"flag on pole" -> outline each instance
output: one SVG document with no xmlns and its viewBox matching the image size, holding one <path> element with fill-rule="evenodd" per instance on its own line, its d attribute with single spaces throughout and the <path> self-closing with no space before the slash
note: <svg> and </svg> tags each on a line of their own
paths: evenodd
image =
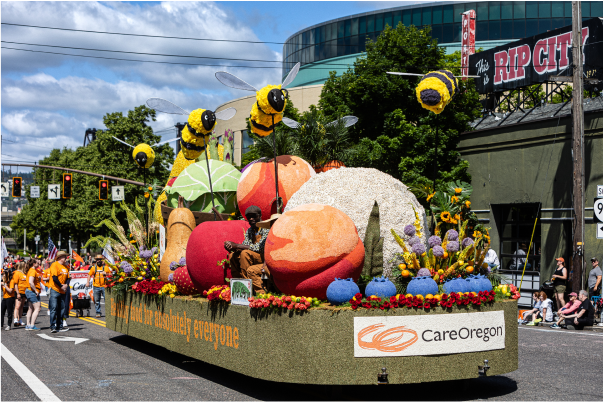
<svg viewBox="0 0 603 402">
<path fill-rule="evenodd" d="M 71 257 L 71 258 L 76 260 L 83 264 L 84 264 L 84 260 L 80 255 L 79 256 L 75 250 L 72 250 Z"/>
<path fill-rule="evenodd" d="M 56 247 L 52 241 L 49 234 L 48 241 L 48 258 L 52 260 L 55 259 L 56 255 L 58 251 Z"/>
<path fill-rule="evenodd" d="M 2 256 L 2 263 L 7 256 L 8 258 L 8 253 L 3 237 L 2 239 L 2 250 L 1 248 Z"/>
<path fill-rule="evenodd" d="M 109 242 L 108 241 L 104 248 L 102 254 L 107 260 L 110 264 L 114 264 L 115 263 L 114 259 L 111 255 L 112 250 L 111 246 Z"/>
</svg>

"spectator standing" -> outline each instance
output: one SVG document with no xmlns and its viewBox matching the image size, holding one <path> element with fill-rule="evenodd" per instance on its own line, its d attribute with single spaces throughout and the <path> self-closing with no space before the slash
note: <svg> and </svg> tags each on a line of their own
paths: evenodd
<svg viewBox="0 0 603 402">
<path fill-rule="evenodd" d="M 13 326 L 16 327 L 21 326 L 25 326 L 21 320 L 22 315 L 24 306 L 26 302 L 25 297 L 25 291 L 27 287 L 27 279 L 26 277 L 27 267 L 25 262 L 18 262 L 16 265 L 16 270 L 13 275 L 13 279 L 17 287 L 16 299 L 15 304 L 14 315 L 14 319 Z"/>
<path fill-rule="evenodd" d="M 556 259 L 557 268 L 552 276 L 553 285 L 555 290 L 555 295 L 557 302 L 557 307 L 566 305 L 564 298 L 564 294 L 566 290 L 566 286 L 568 275 L 567 269 L 564 265 L 564 259 L 561 257 Z"/>
<path fill-rule="evenodd" d="M 592 296 L 600 296 L 601 292 L 602 270 L 596 257 L 591 258 L 591 262 L 593 266 L 588 276 L 588 291 L 589 301 Z"/>
<path fill-rule="evenodd" d="M 63 251 L 59 251 L 56 257 L 56 261 L 51 265 L 50 270 L 51 279 L 50 282 L 50 297 L 49 301 L 50 319 L 50 328 L 52 333 L 59 331 L 63 332 L 69 330 L 63 328 L 62 319 L 65 301 L 65 294 L 69 286 L 69 271 L 66 265 L 67 253 Z"/>
<path fill-rule="evenodd" d="M 1 304 L 2 321 L 2 325 L 5 330 L 10 330 L 14 312 L 15 296 L 17 291 L 17 287 L 13 279 L 13 271 L 7 268 L 2 275 L 2 282 L 3 298 Z M 8 319 L 6 327 L 4 327 L 4 318 L 5 314 L 8 314 Z"/>
<path fill-rule="evenodd" d="M 107 278 L 112 272 L 110 268 L 105 265 L 105 257 L 98 253 L 95 258 L 95 266 L 91 267 L 86 285 L 86 287 L 90 287 L 90 279 L 93 278 L 93 294 L 96 311 L 96 318 L 101 317 L 101 296 L 105 299 L 105 290 L 107 283 Z"/>
<path fill-rule="evenodd" d="M 565 320 L 565 325 L 574 325 L 578 329 L 582 329 L 586 326 L 592 326 L 594 323 L 594 308 L 589 298 L 587 290 L 581 290 L 579 294 L 579 299 L 581 304 L 577 313 L 567 316 Z"/>
<path fill-rule="evenodd" d="M 576 313 L 581 305 L 581 301 L 578 299 L 578 295 L 573 291 L 569 296 L 569 302 L 565 306 L 558 310 L 559 317 L 557 322 L 550 327 L 556 329 L 561 328 L 561 323 L 564 322 L 567 317 L 571 315 Z"/>
<path fill-rule="evenodd" d="M 71 306 L 71 287 L 68 285 L 65 293 L 65 301 L 62 316 L 63 317 L 62 324 L 64 330 L 68 330 L 67 321 L 69 314 Z M 71 277 L 70 272 L 72 268 L 68 258 L 66 266 L 68 274 L 68 284 L 69 284 Z"/>
<path fill-rule="evenodd" d="M 41 307 L 40 297 L 41 289 L 42 270 L 37 260 L 33 260 L 35 261 L 28 271 L 27 276 L 28 287 L 25 292 L 26 297 L 29 304 L 29 308 L 27 314 L 27 324 L 25 328 L 27 330 L 33 330 L 37 331 L 41 329 L 37 327 L 36 328 L 35 323 L 39 314 Z"/>
</svg>

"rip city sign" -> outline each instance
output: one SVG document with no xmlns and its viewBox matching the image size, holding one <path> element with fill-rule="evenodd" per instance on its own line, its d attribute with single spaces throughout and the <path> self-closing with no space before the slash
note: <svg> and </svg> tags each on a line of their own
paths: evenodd
<svg viewBox="0 0 603 402">
<path fill-rule="evenodd" d="M 482 76 L 476 79 L 476 88 L 480 94 L 506 91 L 548 81 L 552 75 L 571 75 L 572 58 L 572 27 L 568 26 L 477 53 L 469 56 L 469 74 Z M 593 18 L 583 23 L 582 31 L 583 61 L 585 74 L 590 78 L 603 78 L 603 27 L 601 18 Z"/>
</svg>

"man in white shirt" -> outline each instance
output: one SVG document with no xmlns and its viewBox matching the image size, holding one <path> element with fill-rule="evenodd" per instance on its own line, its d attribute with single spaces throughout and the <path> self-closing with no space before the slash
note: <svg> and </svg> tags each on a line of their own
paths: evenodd
<svg viewBox="0 0 603 402">
<path fill-rule="evenodd" d="M 493 249 L 489 249 L 486 254 L 486 255 L 484 259 L 484 263 L 488 264 L 488 272 L 490 272 L 495 269 L 500 265 L 498 257 L 496 253 Z"/>
</svg>

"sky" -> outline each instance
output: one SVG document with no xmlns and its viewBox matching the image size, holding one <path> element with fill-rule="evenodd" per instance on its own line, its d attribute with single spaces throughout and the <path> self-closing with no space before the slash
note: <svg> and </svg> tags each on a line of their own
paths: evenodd
<svg viewBox="0 0 603 402">
<path fill-rule="evenodd" d="M 230 42 L 237 41 L 283 42 L 293 33 L 315 24 L 358 13 L 419 2 L 415 1 L 390 2 L 378 1 L 297 2 L 291 1 L 251 2 L 38 2 L 5 1 L 1 3 L 1 22 L 7 23 L 71 29 L 220 40 L 216 41 L 200 41 L 100 34 L 5 25 L 1 25 L 1 97 L 2 161 L 34 162 L 48 155 L 53 148 L 75 148 L 82 145 L 86 128 L 104 129 L 103 115 L 120 111 L 125 114 L 152 97 L 164 98 L 187 110 L 201 108 L 213 110 L 229 100 L 250 94 L 246 92 L 225 87 L 213 76 L 217 70 L 229 71 L 257 88 L 278 82 L 281 76 L 282 44 L 257 44 Z M 157 113 L 157 120 L 150 125 L 165 140 L 175 137 L 174 124 L 187 117 Z M 7 47 L 48 52 L 143 60 L 198 64 L 194 65 L 159 64 L 78 57 L 14 50 Z M 47 45 L 130 52 L 211 57 L 216 59 L 169 57 L 60 48 Z M 231 67 L 231 66 L 269 66 L 278 68 L 253 68 Z M 262 60 L 253 62 L 232 59 Z"/>
</svg>

